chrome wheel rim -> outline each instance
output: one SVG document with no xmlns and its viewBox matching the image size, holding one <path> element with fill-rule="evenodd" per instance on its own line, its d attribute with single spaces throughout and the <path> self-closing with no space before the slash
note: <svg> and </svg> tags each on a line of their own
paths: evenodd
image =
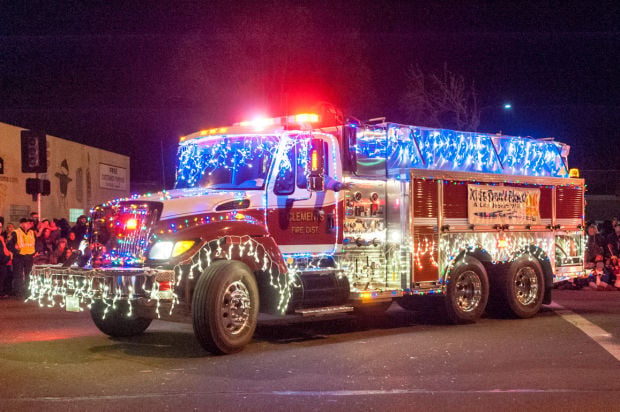
<svg viewBox="0 0 620 412">
<path fill-rule="evenodd" d="M 249 323 L 251 311 L 251 305 L 250 294 L 246 286 L 240 281 L 236 281 L 227 286 L 223 294 L 220 309 L 220 318 L 224 327 L 230 334 L 235 335 L 241 333 Z"/>
<path fill-rule="evenodd" d="M 456 304 L 461 312 L 470 312 L 475 310 L 478 306 L 482 298 L 482 283 L 478 274 L 473 271 L 469 270 L 461 273 L 458 277 L 455 284 L 456 296 Z"/>
<path fill-rule="evenodd" d="M 526 306 L 536 302 L 539 288 L 536 272 L 532 267 L 526 266 L 517 271 L 514 281 L 516 297 L 517 301 L 522 305 Z"/>
</svg>

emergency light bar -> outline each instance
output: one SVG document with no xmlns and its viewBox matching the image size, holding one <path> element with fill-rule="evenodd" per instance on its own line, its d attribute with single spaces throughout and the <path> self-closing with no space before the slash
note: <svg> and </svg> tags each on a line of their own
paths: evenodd
<svg viewBox="0 0 620 412">
<path fill-rule="evenodd" d="M 251 120 L 247 120 L 236 123 L 233 124 L 232 128 L 237 129 L 232 133 L 236 133 L 240 132 L 239 128 L 244 129 L 244 132 L 250 131 L 255 132 L 260 132 L 271 127 L 286 126 L 291 126 L 295 125 L 303 128 L 303 126 L 319 122 L 320 118 L 318 114 L 310 113 L 302 113 L 293 115 L 269 118 L 265 117 L 261 117 Z M 181 142 L 198 137 L 202 137 L 210 135 L 225 134 L 230 131 L 228 127 L 221 127 L 217 128 L 206 129 L 194 134 L 180 137 L 180 142 Z"/>
<path fill-rule="evenodd" d="M 252 120 L 248 120 L 233 124 L 236 126 L 249 127 L 253 128 L 256 130 L 261 130 L 269 126 L 282 125 L 296 124 L 315 123 L 319 121 L 319 117 L 317 114 L 307 113 L 303 113 L 294 115 L 270 118 L 257 118 Z"/>
</svg>

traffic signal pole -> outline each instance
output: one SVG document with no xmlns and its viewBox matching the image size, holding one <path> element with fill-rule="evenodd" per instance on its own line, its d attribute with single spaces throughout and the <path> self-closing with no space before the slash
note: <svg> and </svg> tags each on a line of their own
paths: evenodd
<svg viewBox="0 0 620 412">
<path fill-rule="evenodd" d="M 37 213 L 40 218 L 41 216 L 41 194 L 38 190 L 36 195 L 37 197 Z M 39 173 L 37 173 L 35 174 L 37 181 L 39 178 Z"/>
<path fill-rule="evenodd" d="M 31 178 L 26 180 L 26 191 L 33 196 L 33 202 L 36 198 L 37 206 L 37 212 L 41 217 L 41 195 L 42 191 L 49 196 L 49 180 L 41 181 L 39 178 L 39 173 L 47 173 L 47 137 L 45 133 L 41 131 L 22 130 L 21 137 L 22 173 L 35 173 L 36 177 L 33 182 Z"/>
</svg>

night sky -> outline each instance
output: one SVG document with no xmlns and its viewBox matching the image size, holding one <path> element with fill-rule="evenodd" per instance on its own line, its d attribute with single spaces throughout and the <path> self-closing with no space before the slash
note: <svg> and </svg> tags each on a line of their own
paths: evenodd
<svg viewBox="0 0 620 412">
<path fill-rule="evenodd" d="M 386 115 L 388 121 L 407 122 L 402 102 L 408 66 L 416 65 L 426 72 L 441 72 L 443 66 L 475 83 L 482 111 L 479 131 L 555 138 L 572 146 L 569 165 L 583 169 L 620 169 L 620 114 L 620 7 L 617 1 L 563 1 L 484 2 L 464 1 L 444 2 L 319 1 L 195 2 L 100 2 L 0 1 L 0 121 L 129 155 L 132 159 L 132 178 L 135 188 L 161 185 L 161 146 L 164 150 L 167 186 L 172 184 L 175 147 L 179 136 L 205 128 L 230 124 L 262 113 L 275 116 L 308 109 L 321 100 L 341 107 L 345 114 L 362 119 Z M 512 111 L 502 109 L 505 102 L 512 103 Z"/>
</svg>

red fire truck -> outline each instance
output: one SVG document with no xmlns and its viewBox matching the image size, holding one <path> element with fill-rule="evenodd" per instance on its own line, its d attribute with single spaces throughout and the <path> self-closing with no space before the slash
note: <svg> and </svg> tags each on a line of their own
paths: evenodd
<svg viewBox="0 0 620 412">
<path fill-rule="evenodd" d="M 328 124 L 312 113 L 285 117 L 256 120 L 194 133 L 180 138 L 175 189 L 110 201 L 91 210 L 88 240 L 80 255 L 61 266 L 36 266 L 30 277 L 30 299 L 45 307 L 57 305 L 69 311 L 89 310 L 98 329 L 111 336 L 132 336 L 144 332 L 153 319 L 191 322 L 198 341 L 211 353 L 224 354 L 241 350 L 251 339 L 260 317 L 295 319 L 384 309 L 394 301 L 406 308 L 415 307 L 423 298 L 435 303 L 432 307 L 454 323 L 474 323 L 487 310 L 522 318 L 534 316 L 544 303 L 550 303 L 553 282 L 583 274 L 584 181 L 570 176 L 567 161 L 569 146 L 550 140 L 428 128 L 385 122 Z"/>
</svg>

